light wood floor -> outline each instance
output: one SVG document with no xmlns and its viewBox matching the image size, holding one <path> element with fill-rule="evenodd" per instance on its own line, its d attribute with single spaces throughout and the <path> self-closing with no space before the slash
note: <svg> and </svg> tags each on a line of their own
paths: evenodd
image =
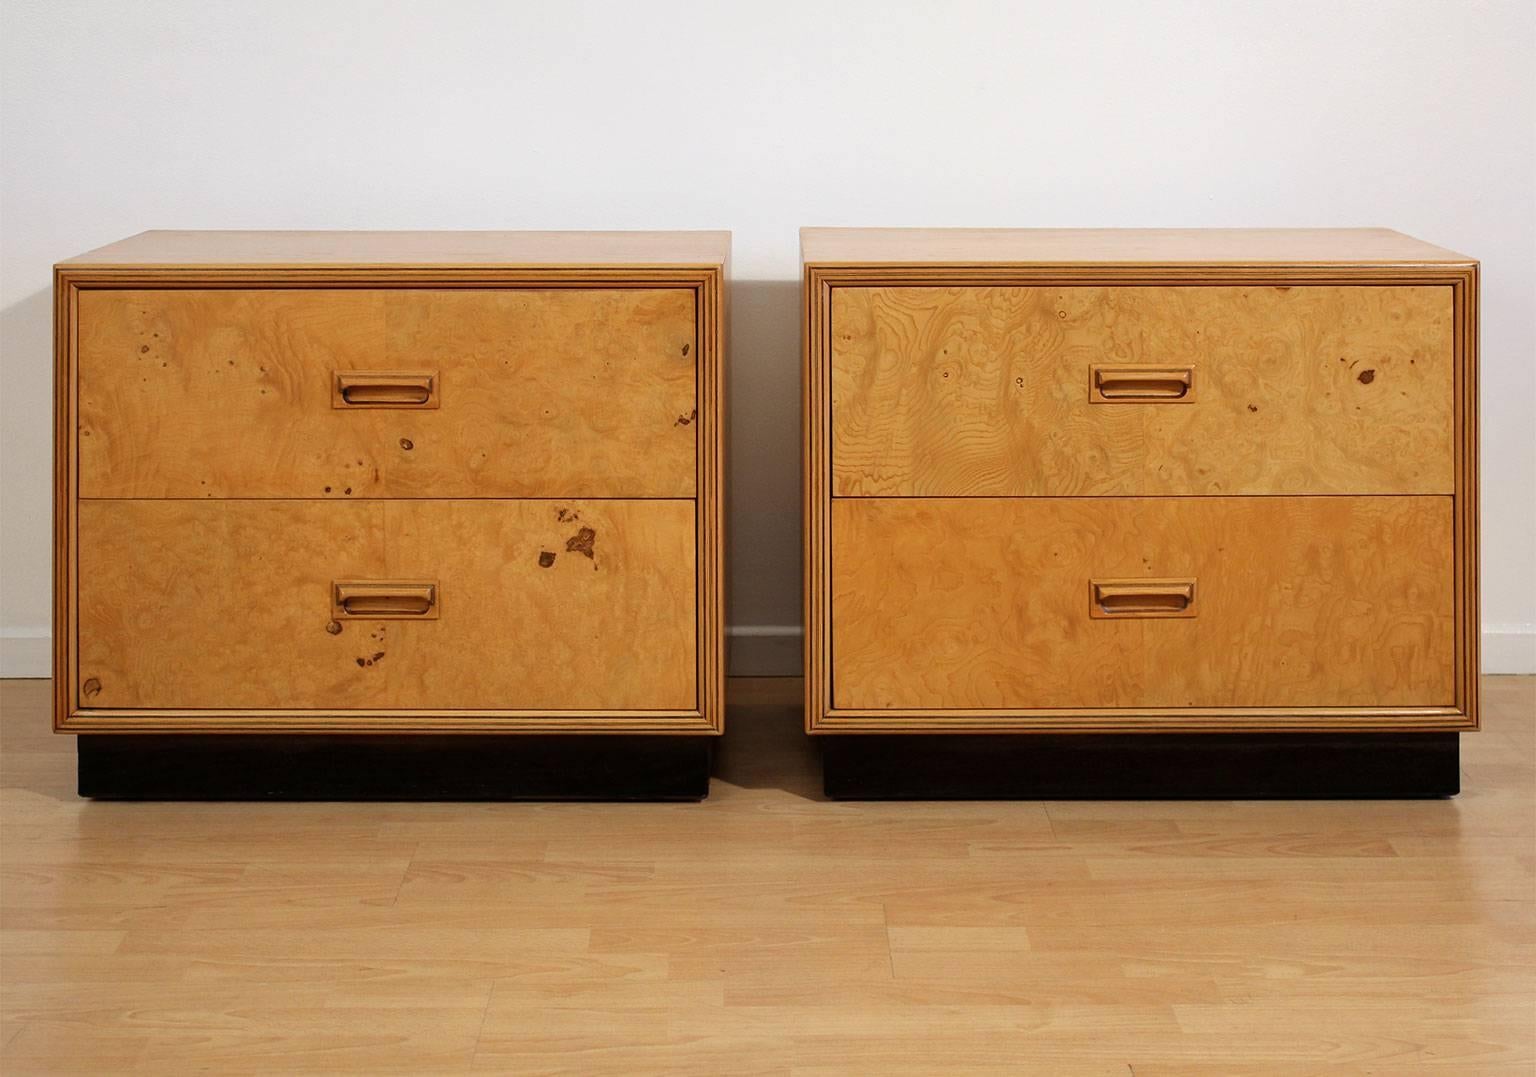
<svg viewBox="0 0 1536 1077">
<path fill-rule="evenodd" d="M 701 805 L 405 805 L 89 803 L 74 797 L 72 740 L 48 734 L 46 682 L 0 684 L 0 981 L 0 1068 L 5 1073 L 266 1073 L 865 1074 L 1235 1075 L 1253 1073 L 1532 1074 L 1536 1054 L 1536 678 L 1487 682 L 1484 732 L 1464 737 L 1464 795 L 1440 802 L 839 804 L 821 801 L 814 749 L 800 732 L 797 681 L 737 682 L 712 798 Z"/>
</svg>

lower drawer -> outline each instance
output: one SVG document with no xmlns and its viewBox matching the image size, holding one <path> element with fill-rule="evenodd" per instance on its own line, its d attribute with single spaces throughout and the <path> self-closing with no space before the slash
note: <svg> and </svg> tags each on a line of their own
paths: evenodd
<svg viewBox="0 0 1536 1077">
<path fill-rule="evenodd" d="M 142 501 L 81 501 L 78 524 L 78 706 L 86 709 L 549 710 L 553 711 L 692 710 L 697 707 L 694 502 L 665 500 L 533 501 L 482 500 L 321 502 L 284 500 Z"/>
<path fill-rule="evenodd" d="M 1102 708 L 1443 706 L 1454 703 L 1455 663 L 1452 497 L 1417 496 L 1057 499 L 836 499 L 831 510 L 832 707 L 839 710 Z"/>
</svg>

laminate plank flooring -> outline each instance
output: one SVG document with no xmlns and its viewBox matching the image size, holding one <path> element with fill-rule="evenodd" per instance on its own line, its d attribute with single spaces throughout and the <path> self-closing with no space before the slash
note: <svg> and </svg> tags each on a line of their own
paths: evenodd
<svg viewBox="0 0 1536 1077">
<path fill-rule="evenodd" d="M 815 744 L 802 735 L 798 680 L 735 680 L 711 798 L 698 805 L 90 803 L 74 796 L 73 740 L 49 733 L 47 681 L 0 682 L 0 1070 L 7 1074 L 245 1073 L 951 1075 L 1531 1074 L 1536 1057 L 1536 678 L 1487 678 L 1482 732 L 1463 737 L 1464 794 L 1448 802 L 836 803 L 822 799 Z"/>
</svg>

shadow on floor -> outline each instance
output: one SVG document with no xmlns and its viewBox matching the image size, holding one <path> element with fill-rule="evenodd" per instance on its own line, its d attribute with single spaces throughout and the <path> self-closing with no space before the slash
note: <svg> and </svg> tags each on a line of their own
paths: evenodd
<svg viewBox="0 0 1536 1077">
<path fill-rule="evenodd" d="M 715 780 L 748 789 L 779 789 L 807 800 L 823 800 L 820 750 L 816 740 L 805 733 L 799 679 L 783 678 L 778 683 L 750 681 L 751 691 L 737 691 L 734 680 L 728 689 L 725 731 L 716 753 L 713 774 Z"/>
</svg>

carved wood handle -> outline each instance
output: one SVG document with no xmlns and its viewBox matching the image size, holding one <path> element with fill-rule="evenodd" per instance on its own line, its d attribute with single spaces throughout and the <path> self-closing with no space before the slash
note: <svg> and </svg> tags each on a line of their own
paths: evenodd
<svg viewBox="0 0 1536 1077">
<path fill-rule="evenodd" d="M 1194 368 L 1190 366 L 1174 367 L 1119 364 L 1093 364 L 1090 368 L 1090 401 L 1096 403 L 1177 403 L 1192 402 L 1194 398 Z"/>
<path fill-rule="evenodd" d="M 334 619 L 436 619 L 438 615 L 438 590 L 436 582 L 414 581 L 335 581 L 333 585 L 333 605 L 332 614 Z"/>
<path fill-rule="evenodd" d="M 336 371 L 334 375 L 333 408 L 438 408 L 440 401 L 437 391 L 438 381 L 436 372 L 390 372 Z"/>
<path fill-rule="evenodd" d="M 1195 617 L 1196 580 L 1192 579 L 1144 579 L 1140 580 L 1091 580 L 1090 617 L 1101 618 Z"/>
</svg>

